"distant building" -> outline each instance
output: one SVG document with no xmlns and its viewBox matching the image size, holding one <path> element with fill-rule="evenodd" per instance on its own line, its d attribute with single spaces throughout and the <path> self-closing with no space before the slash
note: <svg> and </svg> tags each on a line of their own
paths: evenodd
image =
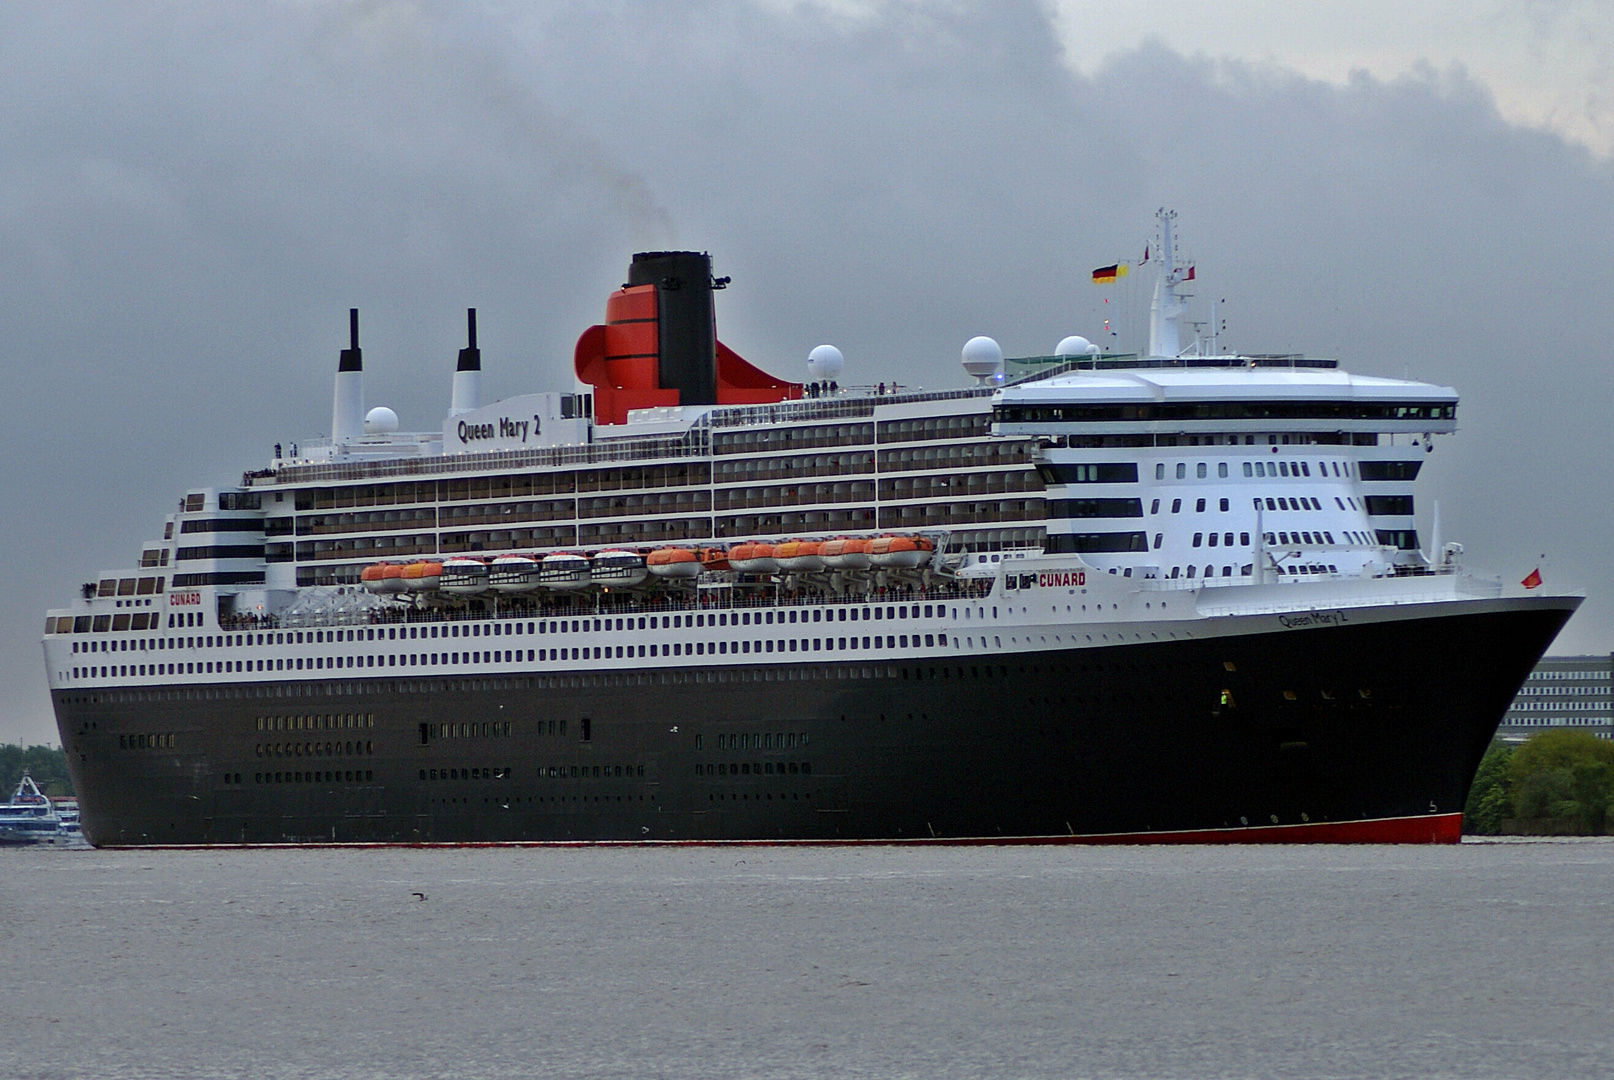
<svg viewBox="0 0 1614 1080">
<path fill-rule="evenodd" d="M 1508 709 L 1497 732 L 1498 737 L 1508 741 L 1521 741 L 1544 727 L 1573 727 L 1585 729 L 1604 739 L 1614 738 L 1614 697 L 1611 693 L 1611 678 L 1614 674 L 1614 656 L 1602 655 L 1545 657 L 1540 661 Z"/>
</svg>

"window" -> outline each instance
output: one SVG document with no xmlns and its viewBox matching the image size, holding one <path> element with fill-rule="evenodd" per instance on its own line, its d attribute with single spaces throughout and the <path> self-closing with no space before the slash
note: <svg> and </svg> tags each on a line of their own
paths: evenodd
<svg viewBox="0 0 1614 1080">
<path fill-rule="evenodd" d="M 1414 501 L 1413 496 L 1407 495 L 1402 496 L 1368 495 L 1365 499 L 1368 514 L 1376 516 L 1391 515 L 1410 515 L 1414 513 L 1413 505 Z"/>
<path fill-rule="evenodd" d="M 1243 463 L 1242 470 L 1244 477 L 1250 477 L 1253 475 L 1253 464 L 1247 461 Z"/>
<path fill-rule="evenodd" d="M 1155 479 L 1160 480 L 1165 478 L 1165 464 L 1162 462 L 1155 465 Z"/>
<path fill-rule="evenodd" d="M 1220 462 L 1218 465 L 1218 478 L 1227 478 L 1229 474 L 1227 462 Z"/>
<path fill-rule="evenodd" d="M 1229 501 L 1226 497 L 1219 500 L 1219 510 L 1222 512 L 1227 512 L 1230 507 Z"/>
<path fill-rule="evenodd" d="M 1206 508 L 1206 501 L 1203 497 L 1196 500 L 1195 512 L 1204 512 Z"/>
<path fill-rule="evenodd" d="M 1157 498 L 1152 501 L 1150 512 L 1151 515 L 1158 514 L 1161 503 L 1161 501 Z"/>
<path fill-rule="evenodd" d="M 1178 498 L 1172 501 L 1171 513 L 1175 514 L 1180 512 L 1182 503 L 1182 499 Z"/>
<path fill-rule="evenodd" d="M 1206 478 L 1208 474 L 1207 469 L 1207 463 L 1203 462 L 1199 462 L 1196 466 L 1196 477 L 1201 479 Z"/>
<path fill-rule="evenodd" d="M 1195 548 L 1201 547 L 1203 540 L 1203 533 L 1194 533 L 1192 540 L 1192 546 Z"/>
<path fill-rule="evenodd" d="M 1153 548 L 1157 550 L 1161 547 L 1163 539 L 1163 534 L 1159 533 L 1156 533 L 1153 542 Z"/>
<path fill-rule="evenodd" d="M 1136 463 L 1098 463 L 1094 464 L 1053 464 L 1039 467 L 1047 481 L 1058 484 L 1083 483 L 1138 483 L 1138 471 Z"/>
<path fill-rule="evenodd" d="M 1219 534 L 1214 533 L 1210 533 L 1208 539 L 1208 543 L 1210 547 L 1214 547 L 1218 546 Z"/>
<path fill-rule="evenodd" d="M 1111 533 L 1050 534 L 1046 550 L 1050 553 L 1094 553 L 1139 552 L 1147 550 L 1147 538 L 1144 532 L 1119 532 Z"/>
<path fill-rule="evenodd" d="M 1047 504 L 1047 515 L 1052 518 L 1085 518 L 1142 517 L 1141 499 L 1110 498 L 1100 499 L 1049 500 Z M 1158 510 L 1158 500 L 1154 504 Z"/>
<path fill-rule="evenodd" d="M 1421 467 L 1422 460 L 1409 461 L 1364 461 L 1359 464 L 1358 473 L 1361 481 L 1410 481 L 1415 480 Z"/>
<path fill-rule="evenodd" d="M 1186 479 L 1186 463 L 1179 462 L 1176 466 L 1175 475 L 1177 479 Z"/>
</svg>

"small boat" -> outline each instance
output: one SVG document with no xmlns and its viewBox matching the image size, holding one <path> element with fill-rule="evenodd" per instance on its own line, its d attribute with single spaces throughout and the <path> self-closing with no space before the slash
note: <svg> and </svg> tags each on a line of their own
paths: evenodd
<svg viewBox="0 0 1614 1080">
<path fill-rule="evenodd" d="M 465 596 L 481 595 L 489 589 L 489 566 L 479 559 L 461 558 L 449 558 L 442 563 L 439 578 L 439 587 L 442 592 L 452 595 Z"/>
<path fill-rule="evenodd" d="M 437 591 L 442 570 L 441 564 L 429 561 L 418 561 L 404 566 L 400 577 L 404 583 L 404 591 L 418 593 Z"/>
<path fill-rule="evenodd" d="M 873 566 L 884 568 L 916 568 L 929 560 L 934 549 L 932 542 L 922 537 L 894 536 L 882 536 L 869 542 L 868 551 Z"/>
<path fill-rule="evenodd" d="M 824 542 L 819 548 L 826 567 L 837 570 L 850 569 L 867 569 L 871 564 L 868 540 L 859 538 L 842 538 Z"/>
<path fill-rule="evenodd" d="M 702 570 L 701 560 L 698 552 L 683 548 L 668 547 L 653 550 L 645 559 L 649 573 L 662 578 L 689 579 L 698 577 Z"/>
<path fill-rule="evenodd" d="M 66 844 L 71 834 L 64 832 L 62 818 L 49 798 L 42 793 L 29 774 L 24 773 L 15 792 L 9 802 L 0 805 L 0 846 L 52 844 Z"/>
<path fill-rule="evenodd" d="M 571 553 L 556 553 L 544 557 L 541 561 L 539 584 L 544 588 L 554 590 L 566 590 L 587 587 L 591 581 L 590 561 L 584 556 Z"/>
<path fill-rule="evenodd" d="M 811 572 L 823 570 L 826 564 L 820 553 L 821 543 L 816 541 L 791 541 L 775 546 L 774 552 L 779 569 L 790 572 Z"/>
<path fill-rule="evenodd" d="M 407 591 L 407 584 L 403 577 L 403 573 L 406 568 L 404 564 L 389 564 L 384 564 L 381 592 L 389 594 L 398 594 Z"/>
<path fill-rule="evenodd" d="M 729 562 L 727 550 L 720 548 L 706 548 L 700 550 L 699 559 L 703 572 L 717 572 L 730 571 L 732 568 Z"/>
<path fill-rule="evenodd" d="M 647 575 L 646 559 L 636 552 L 614 549 L 596 553 L 590 561 L 590 579 L 592 584 L 604 587 L 631 587 L 644 581 Z"/>
<path fill-rule="evenodd" d="M 361 571 L 360 580 L 363 587 L 368 591 L 376 593 L 386 592 L 384 584 L 386 564 L 376 563 L 364 567 Z"/>
<path fill-rule="evenodd" d="M 493 589 L 502 593 L 524 593 L 536 590 L 539 586 L 540 565 L 537 559 L 526 555 L 507 555 L 494 558 L 489 573 L 489 582 Z"/>
<path fill-rule="evenodd" d="M 728 559 L 733 570 L 744 573 L 775 573 L 779 568 L 773 545 L 764 543 L 745 543 L 729 548 Z"/>
</svg>

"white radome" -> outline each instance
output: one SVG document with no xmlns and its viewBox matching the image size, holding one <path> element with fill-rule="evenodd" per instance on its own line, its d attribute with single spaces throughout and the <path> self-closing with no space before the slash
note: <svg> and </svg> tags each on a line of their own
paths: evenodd
<svg viewBox="0 0 1614 1080">
<path fill-rule="evenodd" d="M 1058 344 L 1054 352 L 1055 356 L 1063 357 L 1096 355 L 1100 352 L 1099 348 L 1084 337 L 1077 335 L 1073 335 L 1063 338 Z"/>
<path fill-rule="evenodd" d="M 833 381 L 839 378 L 844 368 L 844 357 L 840 350 L 833 345 L 823 344 L 812 349 L 809 354 L 807 363 L 809 376 L 813 381 Z"/>
<path fill-rule="evenodd" d="M 364 434 L 376 434 L 391 433 L 397 431 L 399 426 L 399 418 L 393 410 L 384 406 L 376 406 L 366 414 L 364 422 Z"/>
<path fill-rule="evenodd" d="M 986 336 L 975 336 L 963 345 L 962 356 L 963 367 L 970 376 L 986 381 L 1001 373 L 1003 366 L 1003 351 L 995 340 Z"/>
</svg>

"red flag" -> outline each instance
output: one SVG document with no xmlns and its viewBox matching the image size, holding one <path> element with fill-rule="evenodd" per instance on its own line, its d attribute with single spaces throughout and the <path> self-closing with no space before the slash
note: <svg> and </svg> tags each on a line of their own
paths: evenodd
<svg viewBox="0 0 1614 1080">
<path fill-rule="evenodd" d="M 1542 585 L 1543 580 L 1538 567 L 1520 582 L 1525 589 L 1533 589 Z"/>
<path fill-rule="evenodd" d="M 1195 279 L 1195 267 L 1191 265 L 1187 269 L 1183 279 L 1185 281 L 1190 281 Z"/>
</svg>

